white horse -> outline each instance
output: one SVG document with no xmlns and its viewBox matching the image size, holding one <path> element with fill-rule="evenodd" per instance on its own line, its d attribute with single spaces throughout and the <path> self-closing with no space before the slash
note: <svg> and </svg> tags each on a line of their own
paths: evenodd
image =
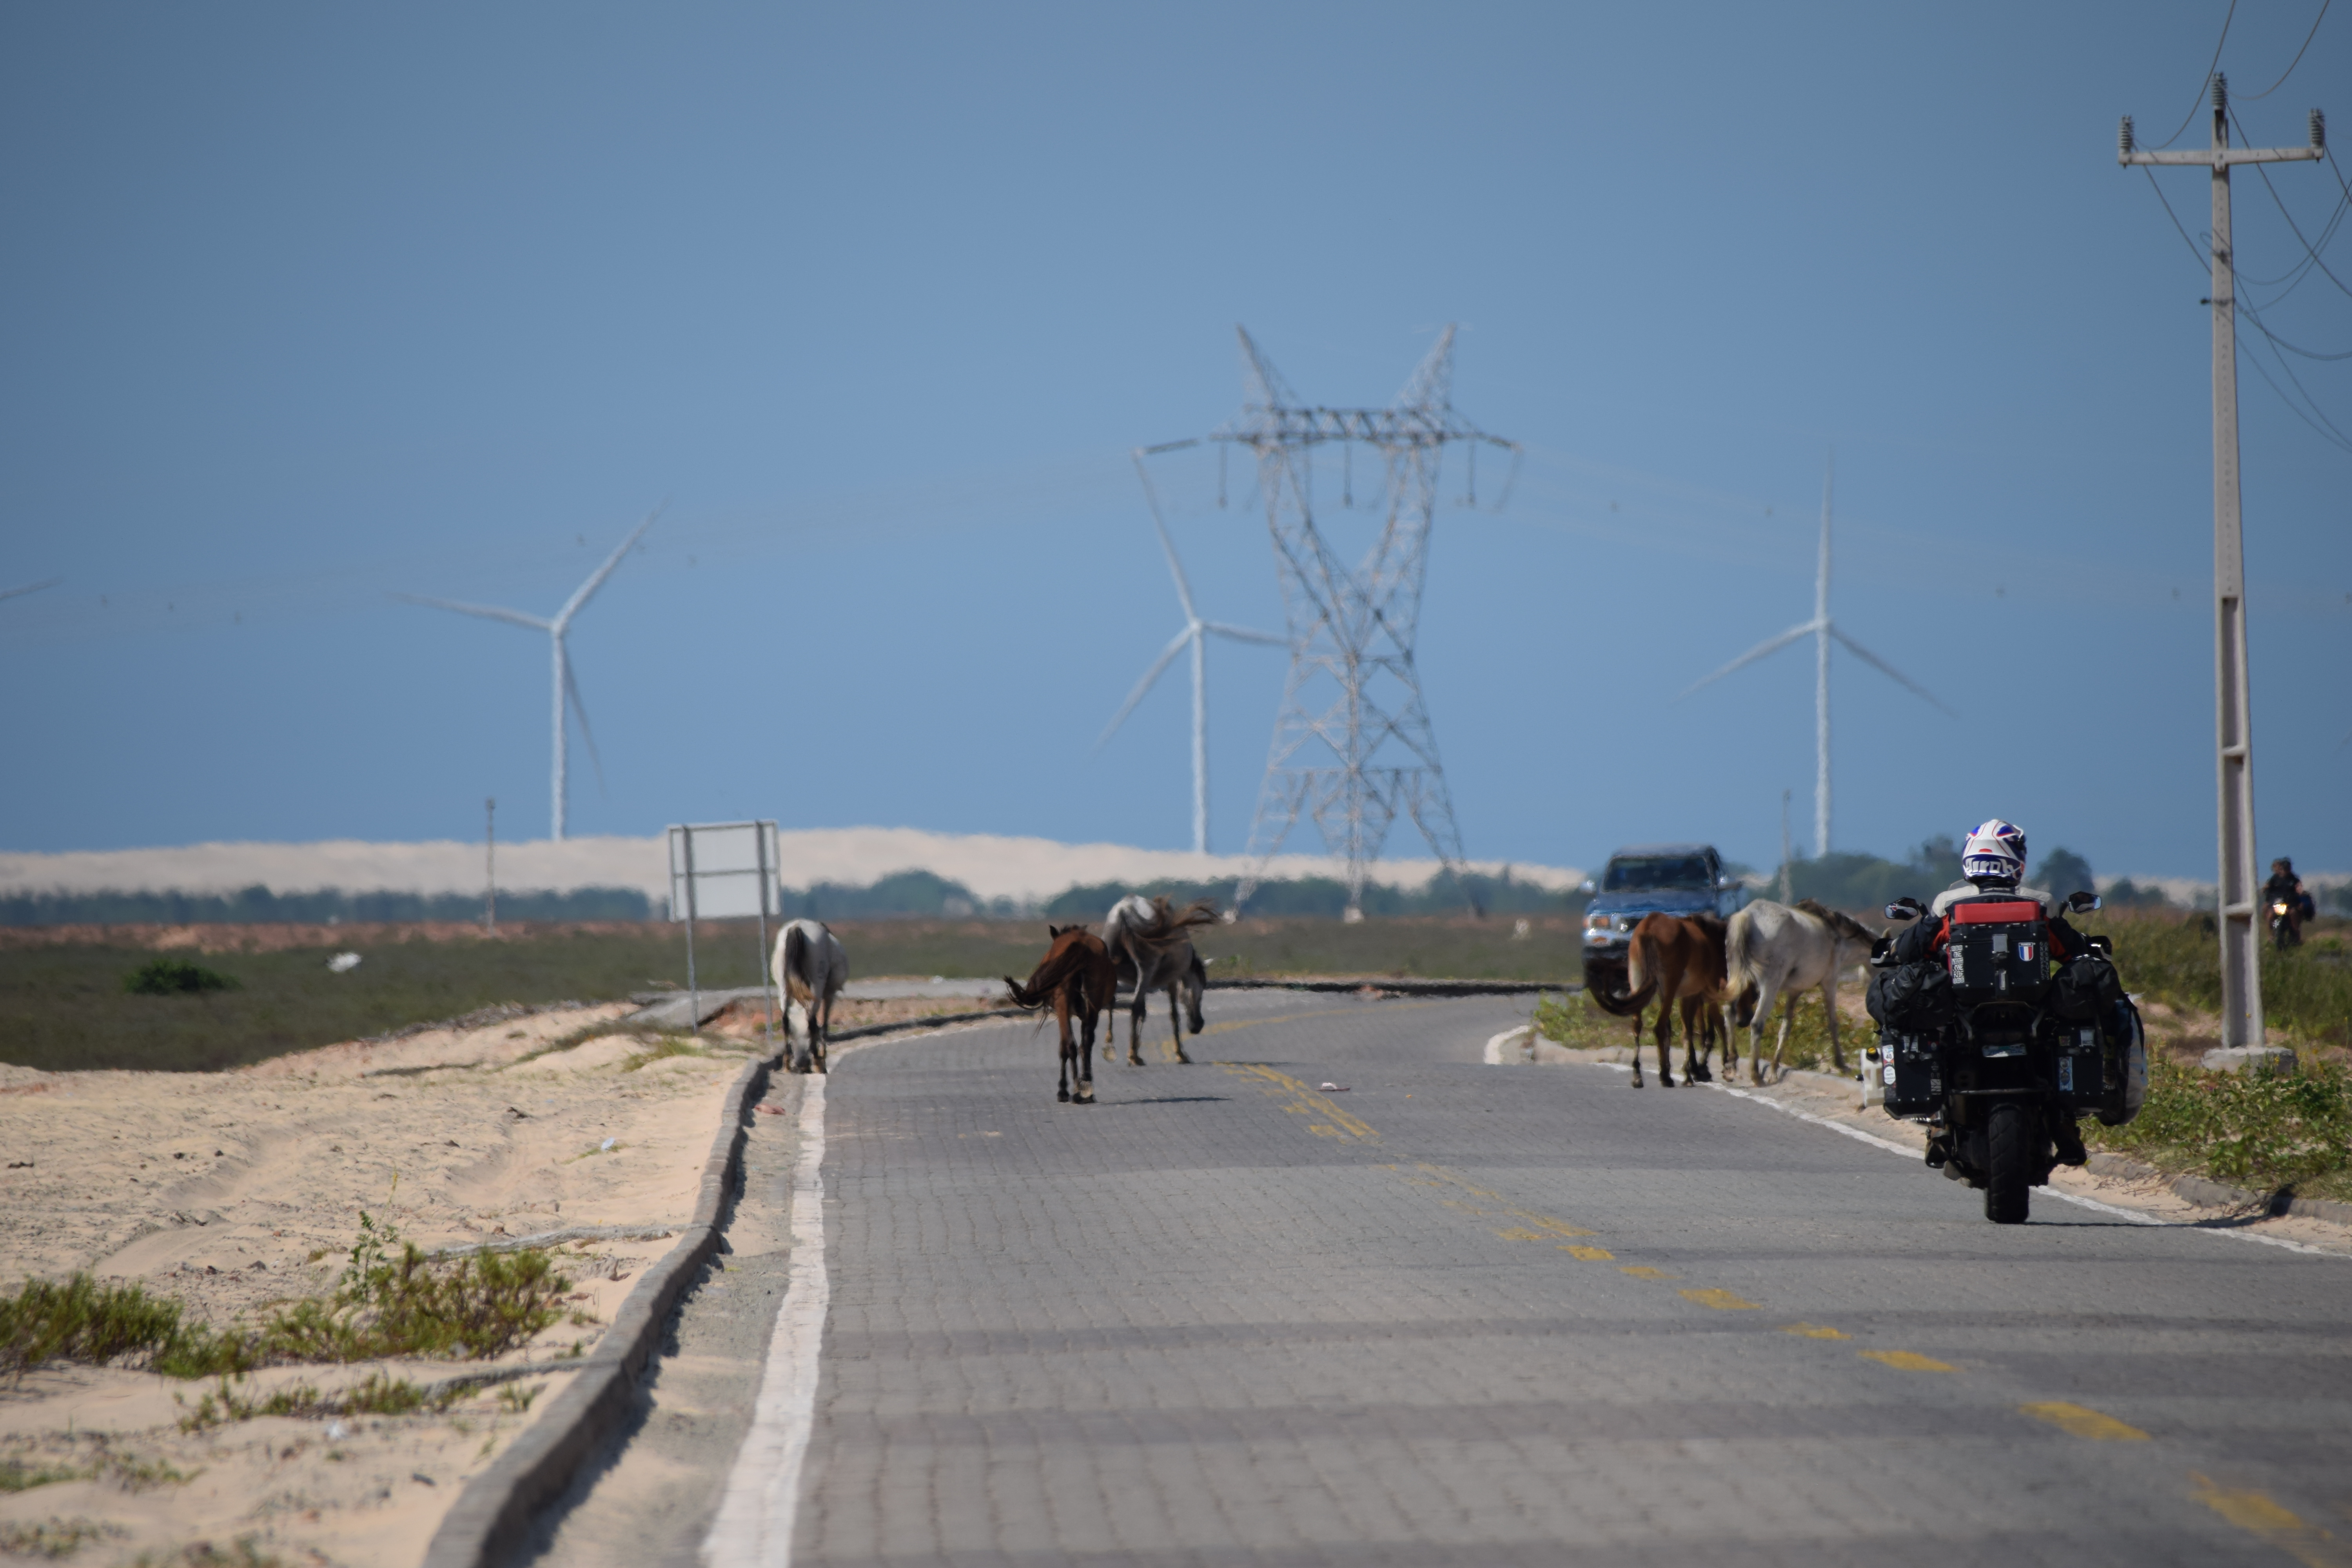
<svg viewBox="0 0 2352 1568">
<path fill-rule="evenodd" d="M 835 998 L 845 984 L 850 973 L 845 947 L 824 924 L 806 918 L 787 923 L 777 934 L 770 968 L 776 990 L 784 996 L 786 1047 L 792 1072 L 826 1072 L 826 1048 Z M 803 1021 L 804 1047 L 796 1056 L 791 1052 L 793 1004 L 799 1005 Z"/>
<path fill-rule="evenodd" d="M 1777 1079 L 1794 1010 L 1801 994 L 1818 985 L 1822 994 L 1833 1060 L 1839 1072 L 1844 1071 L 1835 993 L 1842 972 L 1866 956 L 1874 935 L 1858 922 L 1808 898 L 1793 907 L 1762 900 L 1744 907 L 1732 917 L 1726 940 L 1727 980 L 1740 1006 L 1748 1007 L 1750 1081 L 1762 1085 L 1760 1035 L 1777 1000 L 1783 1009 L 1772 1063 Z"/>
<path fill-rule="evenodd" d="M 1177 1061 L 1191 1063 L 1182 1045 L 1183 1023 L 1197 1036 L 1204 1026 L 1202 1001 L 1206 979 L 1204 964 L 1194 951 L 1188 934 L 1192 928 L 1216 923 L 1218 917 L 1212 905 L 1197 902 L 1181 911 L 1174 910 L 1166 896 L 1130 895 L 1115 904 L 1105 920 L 1103 941 L 1122 974 L 1131 968 L 1134 981 L 1128 1060 L 1132 1067 L 1145 1065 L 1138 1047 L 1150 992 L 1165 989 L 1170 998 L 1171 1034 Z M 1116 1045 L 1116 1010 L 1106 1046 L 1107 1060 Z M 1180 993 L 1186 1018 L 1179 1019 Z"/>
</svg>

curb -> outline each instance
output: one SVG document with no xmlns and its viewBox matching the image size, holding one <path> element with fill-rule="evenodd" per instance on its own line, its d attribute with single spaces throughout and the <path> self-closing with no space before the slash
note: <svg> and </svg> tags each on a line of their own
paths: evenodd
<svg viewBox="0 0 2352 1568">
<path fill-rule="evenodd" d="M 765 1089 L 774 1062 L 761 1058 L 746 1066 L 730 1088 L 706 1164 L 695 1213 L 677 1243 L 638 1279 L 571 1386 L 488 1468 L 469 1481 L 432 1537 L 423 1559 L 424 1568 L 483 1568 L 506 1560 L 526 1542 L 540 1510 L 569 1486 L 580 1467 L 633 1416 L 636 1383 L 656 1352 L 671 1310 L 693 1278 L 725 1244 L 721 1234 L 740 1183 L 750 1106 Z M 562 1371 L 561 1366 L 540 1366 L 534 1372 Z"/>
<path fill-rule="evenodd" d="M 2091 1154 L 2086 1167 L 2095 1173 L 2125 1179 L 2160 1181 L 2179 1198 L 2198 1206 L 2239 1209 L 2256 1208 L 2270 1215 L 2290 1215 L 2352 1226 L 2352 1203 L 2299 1197 L 2284 1189 L 2273 1194 L 2227 1185 L 2190 1174 L 2172 1175 L 2142 1162 L 2109 1152 L 2095 1152 Z"/>
</svg>

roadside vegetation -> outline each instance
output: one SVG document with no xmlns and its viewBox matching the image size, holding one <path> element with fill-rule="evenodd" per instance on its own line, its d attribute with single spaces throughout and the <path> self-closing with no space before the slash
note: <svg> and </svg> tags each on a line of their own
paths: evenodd
<svg viewBox="0 0 2352 1568">
<path fill-rule="evenodd" d="M 266 1365 L 297 1363 L 340 1363 L 396 1358 L 487 1360 L 504 1355 L 560 1321 L 589 1327 L 595 1320 L 562 1307 L 572 1283 L 542 1248 L 429 1258 L 392 1227 L 362 1213 L 360 1234 L 331 1291 L 274 1304 L 257 1328 L 236 1323 L 221 1330 L 187 1321 L 181 1302 L 149 1293 L 142 1285 L 99 1281 L 81 1272 L 60 1283 L 28 1279 L 13 1297 L 0 1297 L 0 1373 L 18 1375 L 54 1360 L 97 1364 L 136 1360 L 161 1375 L 180 1379 L 222 1378 L 222 1388 L 200 1405 L 199 1424 L 257 1414 L 398 1413 L 427 1403 L 412 1385 L 377 1378 L 331 1395 L 297 1387 L 256 1402 L 235 1399 L 227 1381 Z M 0 1469 L 0 1489 L 20 1489 L 36 1482 Z"/>
</svg>

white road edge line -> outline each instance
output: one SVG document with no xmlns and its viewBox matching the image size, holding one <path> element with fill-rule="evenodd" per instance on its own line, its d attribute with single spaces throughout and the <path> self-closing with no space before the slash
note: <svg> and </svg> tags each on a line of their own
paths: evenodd
<svg viewBox="0 0 2352 1568">
<path fill-rule="evenodd" d="M 716 1519 L 701 1550 L 702 1561 L 715 1568 L 789 1568 L 801 1479 L 811 1439 L 831 1284 L 826 1267 L 822 1173 L 826 1078 L 817 1074 L 804 1078 L 800 1121 L 801 1144 L 793 1176 L 791 1213 L 792 1248 L 786 1288 L 772 1335 L 751 1425 L 730 1474 Z"/>
<path fill-rule="evenodd" d="M 2268 1246 L 2315 1257 L 2352 1259 L 2352 1254 L 2338 1253 L 2285 1238 L 2172 1221 L 2045 1185 L 2043 1194 L 2134 1223 L 2153 1227 L 2180 1229 Z M 1802 1111 L 1754 1092 L 1709 1081 L 1700 1086 L 1759 1104 L 1881 1149 L 1916 1160 L 1920 1152 L 1812 1113 Z M 1517 1030 L 1496 1037 L 1487 1046 L 1487 1061 L 1499 1066 L 1499 1042 Z M 1620 1071 L 1630 1070 L 1619 1063 L 1591 1063 Z"/>
<path fill-rule="evenodd" d="M 1529 1033 L 1533 1026 L 1522 1025 L 1501 1032 L 1489 1038 L 1484 1048 L 1484 1065 L 1494 1066 L 1502 1065 L 1502 1051 L 1506 1042 Z"/>
</svg>

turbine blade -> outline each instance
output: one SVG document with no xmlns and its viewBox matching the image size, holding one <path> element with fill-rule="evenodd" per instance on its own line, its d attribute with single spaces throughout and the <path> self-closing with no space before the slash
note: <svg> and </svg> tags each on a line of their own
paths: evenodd
<svg viewBox="0 0 2352 1568">
<path fill-rule="evenodd" d="M 0 591 L 0 601 L 41 591 L 60 584 L 64 580 L 61 576 L 37 583 Z"/>
<path fill-rule="evenodd" d="M 1222 623 L 1203 622 L 1203 629 L 1235 640 L 1276 647 L 1289 647 L 1288 638 L 1247 628 Z"/>
<path fill-rule="evenodd" d="M 564 682 L 567 699 L 582 727 L 583 736 L 590 753 L 599 785 L 600 796 L 605 795 L 604 781 L 602 773 L 600 757 L 571 662 L 567 657 L 564 662 Z"/>
<path fill-rule="evenodd" d="M 1456 325 L 1449 322 L 1390 405 L 1396 410 L 1422 410 L 1436 413 L 1449 409 L 1453 352 Z"/>
<path fill-rule="evenodd" d="M 1171 641 L 1141 678 L 1096 742 L 1094 750 L 1098 750 L 1138 705 L 1154 683 L 1196 634 L 1195 629 L 1189 626 Z"/>
<path fill-rule="evenodd" d="M 505 622 L 538 631 L 548 631 L 553 629 L 550 622 L 514 610 L 395 592 L 389 595 L 402 601 Z"/>
<path fill-rule="evenodd" d="M 1851 652 L 1949 716 L 1957 718 L 1958 714 L 1924 688 L 1898 671 L 1832 625 L 1828 628 L 1829 634 Z"/>
<path fill-rule="evenodd" d="M 1191 595 L 1188 582 L 1161 517 L 1156 496 L 1142 461 L 1141 455 L 1139 451 L 1134 457 L 1135 465 L 1142 486 L 1150 517 L 1173 577 L 1180 602 L 1188 622 L 1197 621 L 1198 617 Z"/>
<path fill-rule="evenodd" d="M 1818 623 L 1810 621 L 1800 625 L 1759 645 L 1677 693 L 1676 700 L 1812 633 L 1818 629 Z"/>
<path fill-rule="evenodd" d="M 575 593 L 555 617 L 554 626 L 563 627 L 588 602 L 613 573 L 627 552 L 659 516 L 667 502 L 655 508 L 621 543 L 597 570 Z"/>
</svg>

